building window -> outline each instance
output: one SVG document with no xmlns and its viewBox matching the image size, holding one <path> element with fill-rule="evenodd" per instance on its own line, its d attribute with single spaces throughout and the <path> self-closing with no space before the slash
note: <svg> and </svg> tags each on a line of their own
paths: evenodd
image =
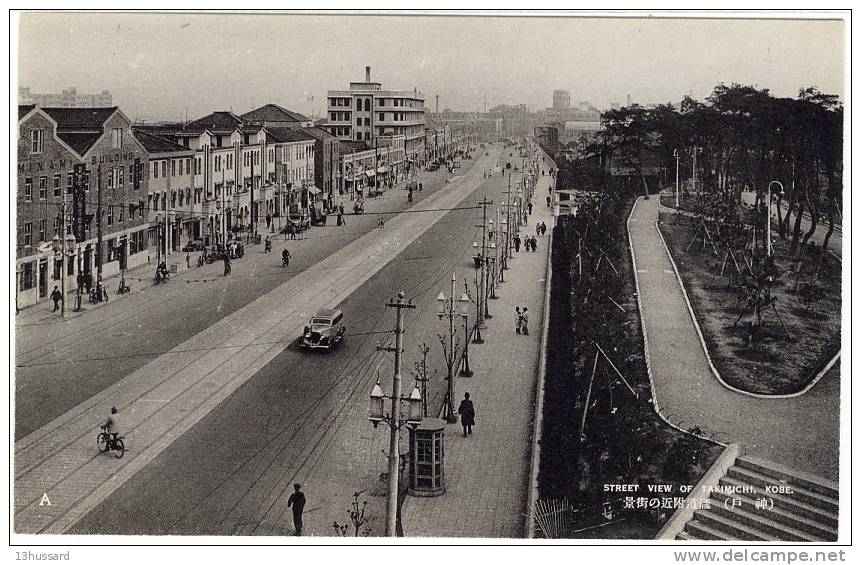
<svg viewBox="0 0 861 565">
<path fill-rule="evenodd" d="M 191 163 L 192 162 L 191 158 L 186 158 L 186 173 L 188 174 L 192 174 L 192 170 Z"/>
<path fill-rule="evenodd" d="M 37 130 L 31 130 L 30 134 L 31 140 L 31 153 L 42 153 L 43 149 L 44 134 L 44 130 L 39 129 Z"/>
<path fill-rule="evenodd" d="M 361 111 L 362 107 L 362 103 L 361 99 L 356 99 L 356 109 L 357 111 Z"/>
<path fill-rule="evenodd" d="M 47 241 L 46 235 L 47 223 L 47 219 L 41 219 L 39 222 L 39 242 Z"/>
<path fill-rule="evenodd" d="M 47 177 L 43 176 L 39 178 L 39 200 L 47 200 Z"/>
<path fill-rule="evenodd" d="M 115 170 L 116 169 L 112 168 L 108 171 L 107 180 L 107 188 L 112 189 L 114 188 L 114 180 Z"/>
<path fill-rule="evenodd" d="M 380 107 L 385 107 L 385 99 L 379 99 L 378 102 Z"/>
<path fill-rule="evenodd" d="M 195 160 L 195 172 L 196 176 L 201 174 L 202 164 L 202 159 L 198 156 Z"/>
<path fill-rule="evenodd" d="M 171 160 L 171 176 L 174 177 L 176 176 L 176 162 L 175 160 Z"/>
<path fill-rule="evenodd" d="M 183 176 L 183 168 L 184 160 L 180 159 L 178 162 L 179 166 L 179 176 Z"/>
<path fill-rule="evenodd" d="M 362 124 L 361 118 L 357 118 L 356 120 L 356 124 L 357 126 L 361 126 Z"/>
<path fill-rule="evenodd" d="M 24 184 L 24 201 L 32 201 L 32 177 L 25 177 Z"/>
<path fill-rule="evenodd" d="M 111 144 L 113 149 L 119 149 L 123 147 L 123 130 L 120 128 L 113 128 L 111 131 Z"/>
<path fill-rule="evenodd" d="M 25 246 L 32 246 L 32 224 L 29 222 L 25 222 L 23 225 L 23 242 Z"/>
<path fill-rule="evenodd" d="M 107 258 L 106 262 L 111 262 L 116 261 L 118 257 L 117 248 L 117 238 L 107 239 Z"/>
<path fill-rule="evenodd" d="M 117 168 L 118 176 L 118 181 L 117 186 L 121 188 L 124 184 L 124 167 L 121 166 Z"/>
<path fill-rule="evenodd" d="M 61 176 L 58 174 L 53 176 L 53 197 L 57 197 L 61 196 Z"/>
<path fill-rule="evenodd" d="M 370 126 L 370 119 L 368 118 L 364 118 L 364 125 L 366 126 Z"/>
<path fill-rule="evenodd" d="M 156 161 L 152 163 L 152 178 L 159 178 L 159 165 L 157 161 Z"/>
<path fill-rule="evenodd" d="M 385 114 L 383 113 L 378 113 L 378 120 L 380 121 L 384 121 L 385 119 Z"/>
<path fill-rule="evenodd" d="M 167 162 L 168 161 L 164 160 L 161 163 L 161 173 L 162 177 L 166 178 L 167 176 Z"/>
<path fill-rule="evenodd" d="M 365 99 L 364 108 L 365 111 L 371 111 L 371 100 L 369 99 Z"/>
<path fill-rule="evenodd" d="M 221 169 L 221 157 L 222 156 L 219 155 L 215 156 L 215 172 L 219 172 Z"/>
</svg>

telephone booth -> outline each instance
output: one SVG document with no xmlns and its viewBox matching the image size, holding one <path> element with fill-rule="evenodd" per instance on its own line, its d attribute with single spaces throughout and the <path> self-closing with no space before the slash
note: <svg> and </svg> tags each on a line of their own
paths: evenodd
<svg viewBox="0 0 861 565">
<path fill-rule="evenodd" d="M 436 418 L 424 418 L 419 425 L 410 430 L 410 478 L 408 492 L 412 496 L 430 497 L 439 496 L 445 493 L 444 458 L 444 440 L 446 421 Z"/>
</svg>

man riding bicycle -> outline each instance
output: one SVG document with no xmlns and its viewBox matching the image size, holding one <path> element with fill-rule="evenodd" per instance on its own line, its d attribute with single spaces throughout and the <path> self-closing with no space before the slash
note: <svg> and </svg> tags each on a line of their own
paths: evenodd
<svg viewBox="0 0 861 565">
<path fill-rule="evenodd" d="M 116 407 L 111 407 L 111 414 L 102 427 L 106 433 L 110 434 L 111 441 L 116 440 L 120 435 L 121 431 L 120 419 L 118 415 L 118 411 Z"/>
</svg>

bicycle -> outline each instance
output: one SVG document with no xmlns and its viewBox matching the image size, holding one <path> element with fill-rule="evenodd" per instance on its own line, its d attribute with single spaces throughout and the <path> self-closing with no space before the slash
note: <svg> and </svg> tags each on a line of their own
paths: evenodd
<svg viewBox="0 0 861 565">
<path fill-rule="evenodd" d="M 120 458 L 124 455 L 125 449 L 122 436 L 116 436 L 107 432 L 105 426 L 100 426 L 101 431 L 97 437 L 97 446 L 101 454 L 111 450 L 116 458 Z"/>
</svg>

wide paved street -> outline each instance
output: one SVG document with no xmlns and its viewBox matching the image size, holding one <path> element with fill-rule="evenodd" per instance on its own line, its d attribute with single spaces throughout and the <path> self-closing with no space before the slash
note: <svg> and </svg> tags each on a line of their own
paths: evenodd
<svg viewBox="0 0 861 565">
<path fill-rule="evenodd" d="M 485 183 L 481 172 L 497 163 L 493 153 L 463 175 L 457 175 L 433 196 L 415 204 L 411 213 L 397 216 L 360 238 L 183 342 L 171 353 L 151 359 L 87 401 L 16 442 L 16 519 L 22 531 L 57 531 L 115 533 L 285 533 L 288 529 L 282 495 L 295 480 L 305 483 L 309 498 L 308 534 L 331 535 L 332 519 L 343 520 L 351 492 L 379 490 L 379 473 L 385 470 L 386 433 L 366 423 L 367 396 L 378 370 L 386 378 L 391 372 L 391 354 L 376 352 L 376 343 L 390 339 L 394 315 L 382 305 L 401 288 L 420 306 L 407 316 L 405 370 L 418 358 L 417 344 L 424 341 L 433 348 L 428 362 L 439 372 L 431 384 L 431 406 L 440 406 L 442 364 L 436 334 L 443 329 L 434 314 L 437 292 L 447 287 L 453 268 L 459 281 L 472 279 L 471 245 L 479 233 L 480 209 L 473 208 L 484 193 L 497 200 L 506 180 L 498 174 Z M 309 354 L 290 345 L 314 306 L 338 304 L 345 312 L 348 335 L 341 348 L 327 354 Z M 111 404 L 119 404 L 127 419 L 130 452 L 121 461 L 95 456 L 95 426 Z M 58 498 L 50 509 L 33 505 L 44 490 Z"/>
<path fill-rule="evenodd" d="M 366 214 L 351 215 L 351 202 L 345 200 L 346 225 L 338 228 L 331 216 L 326 226 L 311 228 L 301 240 L 283 242 L 283 236 L 275 236 L 272 254 L 263 254 L 261 246 L 248 245 L 245 257 L 234 261 L 230 277 L 222 277 L 223 268 L 220 262 L 189 270 L 173 278 L 167 285 L 151 286 L 152 270 L 144 267 L 133 274 L 146 280 L 131 282 L 132 293 L 121 297 L 113 296 L 107 305 L 92 306 L 87 304 L 83 313 L 67 313 L 68 319 L 60 320 L 57 314 L 51 314 L 48 302 L 23 310 L 16 320 L 16 360 L 15 439 L 18 440 L 207 328 L 304 271 L 360 237 L 374 230 L 381 215 L 387 220 L 394 214 L 409 208 L 405 189 L 394 189 L 377 198 L 367 198 Z M 422 172 L 424 191 L 413 196 L 416 206 L 445 186 L 446 172 Z M 286 245 L 293 257 L 289 269 L 281 268 L 280 252 Z M 462 175 L 472 165 L 468 161 L 457 172 Z M 218 347 L 220 340 L 209 340 L 206 347 Z M 184 253 L 177 253 L 174 260 L 184 262 Z M 112 280 L 107 286 L 113 291 L 116 283 Z"/>
</svg>

